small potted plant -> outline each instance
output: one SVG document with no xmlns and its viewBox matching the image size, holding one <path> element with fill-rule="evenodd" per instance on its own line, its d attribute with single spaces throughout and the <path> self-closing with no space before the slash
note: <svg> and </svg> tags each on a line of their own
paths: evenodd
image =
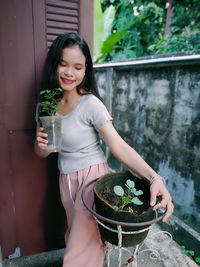
<svg viewBox="0 0 200 267">
<path fill-rule="evenodd" d="M 57 106 L 59 102 L 62 95 L 62 89 L 60 88 L 56 88 L 52 89 L 47 89 L 41 90 L 40 95 L 40 99 L 39 103 L 37 107 L 37 112 L 36 119 L 41 125 L 44 129 L 44 130 L 48 135 L 48 147 L 49 151 L 54 152 L 59 152 L 61 148 L 61 117 L 56 115 L 59 110 L 58 110 Z"/>
<path fill-rule="evenodd" d="M 118 245 L 118 233 L 111 231 L 107 228 L 117 229 L 117 224 L 111 222 L 123 222 L 122 231 L 131 232 L 131 234 L 122 234 L 122 246 L 126 247 L 130 246 L 134 246 L 142 242 L 147 236 L 149 227 L 152 221 L 155 217 L 155 213 L 150 206 L 150 186 L 148 182 L 142 179 L 136 178 L 129 170 L 124 172 L 110 173 L 101 177 L 95 182 L 94 189 L 94 198 L 96 213 L 108 219 L 109 222 L 101 221 L 104 225 L 99 224 L 99 228 L 102 240 L 106 240 L 112 244 Z M 131 223 L 138 226 L 127 226 Z"/>
</svg>

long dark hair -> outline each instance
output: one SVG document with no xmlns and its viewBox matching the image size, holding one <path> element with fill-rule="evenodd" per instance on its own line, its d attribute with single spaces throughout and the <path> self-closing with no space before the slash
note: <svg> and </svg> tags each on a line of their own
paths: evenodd
<svg viewBox="0 0 200 267">
<path fill-rule="evenodd" d="M 48 89 L 52 90 L 54 88 L 59 87 L 59 85 L 56 73 L 58 65 L 60 61 L 62 54 L 62 50 L 67 47 L 72 47 L 70 46 L 78 45 L 84 55 L 86 59 L 86 69 L 85 76 L 82 82 L 77 88 L 78 93 L 81 94 L 80 88 L 83 88 L 87 93 L 91 93 L 100 98 L 100 96 L 96 84 L 93 67 L 92 59 L 89 48 L 85 40 L 79 34 L 70 32 L 59 36 L 55 39 L 50 48 L 48 52 L 44 66 L 41 84 L 41 90 L 49 88 Z"/>
</svg>

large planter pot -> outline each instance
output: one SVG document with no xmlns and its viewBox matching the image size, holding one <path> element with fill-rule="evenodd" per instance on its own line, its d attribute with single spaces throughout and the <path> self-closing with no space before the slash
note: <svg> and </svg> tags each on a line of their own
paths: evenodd
<svg viewBox="0 0 200 267">
<path fill-rule="evenodd" d="M 102 240 L 108 241 L 110 244 L 118 245 L 118 233 L 109 230 L 106 227 L 113 229 L 117 229 L 117 225 L 122 225 L 122 231 L 131 232 L 130 234 L 122 234 L 122 247 L 134 246 L 142 242 L 147 236 L 149 227 L 155 218 L 155 213 L 150 206 L 150 187 L 149 183 L 142 179 L 137 178 L 129 172 L 127 170 L 126 172 L 110 173 L 99 178 L 96 182 L 94 186 L 94 200 L 96 209 L 96 213 L 103 217 L 103 218 L 107 218 L 107 221 L 101 220 L 100 221 L 104 225 L 99 224 L 99 229 L 101 236 Z M 104 197 L 105 195 L 105 188 L 109 188 L 112 190 L 115 185 L 119 185 L 124 186 L 127 179 L 130 179 L 134 181 L 137 189 L 141 189 L 143 191 L 145 199 L 143 200 L 146 202 L 147 206 L 146 210 L 140 215 L 136 215 L 131 212 L 127 211 L 117 211 L 113 208 L 111 204 L 107 202 Z M 135 226 L 129 226 L 130 224 Z"/>
<path fill-rule="evenodd" d="M 61 151 L 61 121 L 62 121 L 61 117 L 57 116 L 42 116 L 44 117 L 40 117 L 40 121 L 44 130 L 48 135 L 48 147 L 49 151 L 53 152 L 57 152 Z"/>
</svg>

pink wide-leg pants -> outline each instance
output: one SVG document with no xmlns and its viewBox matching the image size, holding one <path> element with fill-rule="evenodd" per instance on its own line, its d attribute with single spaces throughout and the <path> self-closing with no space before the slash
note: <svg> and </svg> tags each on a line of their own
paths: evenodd
<svg viewBox="0 0 200 267">
<path fill-rule="evenodd" d="M 105 253 L 103 244 L 100 238 L 98 227 L 96 222 L 88 210 L 84 206 L 81 198 L 81 194 L 84 187 L 87 184 L 91 181 L 107 173 L 108 173 L 108 165 L 105 163 L 101 163 L 96 165 L 93 165 L 77 172 L 68 174 L 60 174 L 60 187 L 61 199 L 66 212 L 67 218 L 68 228 L 65 236 L 66 248 L 63 261 L 63 267 L 103 267 Z M 86 196 L 87 203 L 92 207 L 93 201 L 93 186 L 88 188 Z"/>
</svg>

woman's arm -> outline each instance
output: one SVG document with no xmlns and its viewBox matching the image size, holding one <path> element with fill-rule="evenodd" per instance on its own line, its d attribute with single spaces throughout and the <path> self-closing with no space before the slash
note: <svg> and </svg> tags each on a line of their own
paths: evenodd
<svg viewBox="0 0 200 267">
<path fill-rule="evenodd" d="M 38 127 L 37 125 L 36 132 L 36 138 L 34 146 L 35 153 L 39 156 L 42 157 L 47 157 L 50 153 L 47 149 L 47 145 L 48 143 L 47 139 L 47 135 L 48 134 L 44 133 L 44 129 L 42 127 Z"/>
<path fill-rule="evenodd" d="M 160 208 L 167 208 L 166 213 L 162 221 L 166 221 L 170 217 L 173 211 L 173 206 L 170 195 L 161 178 L 142 158 L 139 154 L 122 139 L 115 129 L 110 121 L 108 121 L 101 127 L 99 131 L 100 135 L 114 156 L 134 172 L 151 183 L 151 199 L 150 203 L 154 210 Z M 160 203 L 156 204 L 156 198 L 159 196 L 163 197 Z"/>
<path fill-rule="evenodd" d="M 129 168 L 140 176 L 147 180 L 151 181 L 151 177 L 155 176 L 155 172 L 142 158 L 136 151 L 125 142 L 117 132 L 113 126 L 111 122 L 106 122 L 99 131 L 102 138 L 114 156 Z"/>
</svg>

